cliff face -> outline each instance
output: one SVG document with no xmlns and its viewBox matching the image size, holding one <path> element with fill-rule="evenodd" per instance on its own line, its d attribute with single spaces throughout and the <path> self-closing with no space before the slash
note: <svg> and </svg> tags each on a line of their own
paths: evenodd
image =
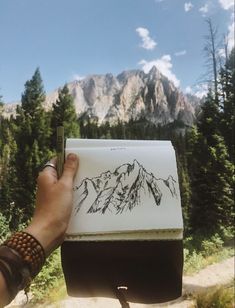
<svg viewBox="0 0 235 308">
<path fill-rule="evenodd" d="M 170 81 L 158 71 L 154 66 L 148 74 L 140 70 L 126 71 L 115 77 L 111 74 L 101 75 L 92 75 L 82 80 L 72 82 L 68 84 L 69 89 L 74 98 L 76 112 L 79 116 L 85 113 L 92 117 L 96 117 L 99 123 L 108 121 L 112 124 L 119 120 L 127 122 L 130 118 L 137 119 L 141 116 L 145 116 L 150 121 L 156 124 L 166 124 L 178 119 L 182 121 L 187 125 L 191 125 L 194 120 L 195 114 L 195 107 L 190 98 L 183 95 L 183 93 Z M 49 110 L 58 97 L 58 89 L 47 96 L 45 103 L 45 109 Z M 5 108 L 5 114 L 9 112 Z M 12 111 L 12 107 L 7 108 Z"/>
</svg>

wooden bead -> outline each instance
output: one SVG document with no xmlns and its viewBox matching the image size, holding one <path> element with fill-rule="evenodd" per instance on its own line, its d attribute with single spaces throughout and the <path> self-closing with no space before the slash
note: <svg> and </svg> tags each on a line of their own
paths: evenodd
<svg viewBox="0 0 235 308">
<path fill-rule="evenodd" d="M 5 245 L 15 250 L 22 257 L 23 261 L 27 263 L 29 267 L 32 279 L 38 272 L 39 272 L 42 266 L 45 261 L 45 253 L 42 247 L 38 241 L 32 236 L 26 232 L 16 232 L 13 236 L 5 241 L 4 245 Z"/>
</svg>

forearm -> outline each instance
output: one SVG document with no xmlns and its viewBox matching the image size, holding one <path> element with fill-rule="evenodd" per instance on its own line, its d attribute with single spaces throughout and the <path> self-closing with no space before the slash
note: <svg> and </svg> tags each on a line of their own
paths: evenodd
<svg viewBox="0 0 235 308">
<path fill-rule="evenodd" d="M 42 246 L 44 250 L 45 254 L 46 257 L 60 245 L 63 240 L 64 235 L 64 231 L 61 227 L 56 230 L 56 226 L 52 227 L 49 222 L 43 223 L 45 222 L 38 223 L 37 220 L 33 220 L 31 224 L 24 230 L 23 231 L 28 233 L 32 235 Z M 10 294 L 7 283 L 3 274 L 1 271 L 1 266 L 0 268 L 0 308 L 1 308 L 10 303 L 10 301 L 14 299 L 13 298 Z M 1 261 L 4 264 L 3 260 Z"/>
<path fill-rule="evenodd" d="M 76 155 L 70 154 L 67 158 L 64 167 L 64 171 L 60 179 L 58 180 L 55 168 L 47 167 L 41 172 L 38 178 L 38 187 L 36 201 L 36 209 L 32 221 L 28 227 L 21 232 L 16 232 L 0 246 L 0 260 L 2 264 L 0 268 L 0 308 L 8 304 L 14 297 L 18 291 L 28 287 L 31 281 L 38 273 L 45 262 L 45 258 L 63 242 L 64 237 L 69 221 L 72 209 L 73 179 L 76 173 L 78 165 L 78 161 Z"/>
<path fill-rule="evenodd" d="M 47 257 L 63 242 L 65 231 L 63 227 L 59 224 L 57 227 L 56 225 L 52 226 L 53 224 L 54 223 L 46 220 L 43 223 L 33 219 L 32 223 L 27 227 L 24 231 L 30 234 L 38 240 L 44 249 L 45 255 Z"/>
<path fill-rule="evenodd" d="M 10 296 L 5 280 L 1 271 L 0 272 L 0 306 L 1 308 L 5 306 L 10 303 L 10 302 L 13 298 L 11 300 Z"/>
</svg>

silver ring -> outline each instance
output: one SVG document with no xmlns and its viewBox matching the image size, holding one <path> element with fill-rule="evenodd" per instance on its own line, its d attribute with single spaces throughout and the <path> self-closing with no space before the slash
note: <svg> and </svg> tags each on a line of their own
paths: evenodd
<svg viewBox="0 0 235 308">
<path fill-rule="evenodd" d="M 49 162 L 47 162 L 43 167 L 43 169 L 47 167 L 49 167 L 53 168 L 57 171 L 56 167 L 53 163 Z"/>
</svg>

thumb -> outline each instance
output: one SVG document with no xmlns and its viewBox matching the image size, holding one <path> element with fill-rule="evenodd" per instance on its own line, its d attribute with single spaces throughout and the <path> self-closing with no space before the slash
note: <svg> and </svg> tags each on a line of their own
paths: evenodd
<svg viewBox="0 0 235 308">
<path fill-rule="evenodd" d="M 76 174 L 78 167 L 78 158 L 76 154 L 70 153 L 67 157 L 65 162 L 64 167 L 63 173 L 61 177 L 61 180 L 65 181 L 72 184 L 74 178 Z"/>
</svg>

